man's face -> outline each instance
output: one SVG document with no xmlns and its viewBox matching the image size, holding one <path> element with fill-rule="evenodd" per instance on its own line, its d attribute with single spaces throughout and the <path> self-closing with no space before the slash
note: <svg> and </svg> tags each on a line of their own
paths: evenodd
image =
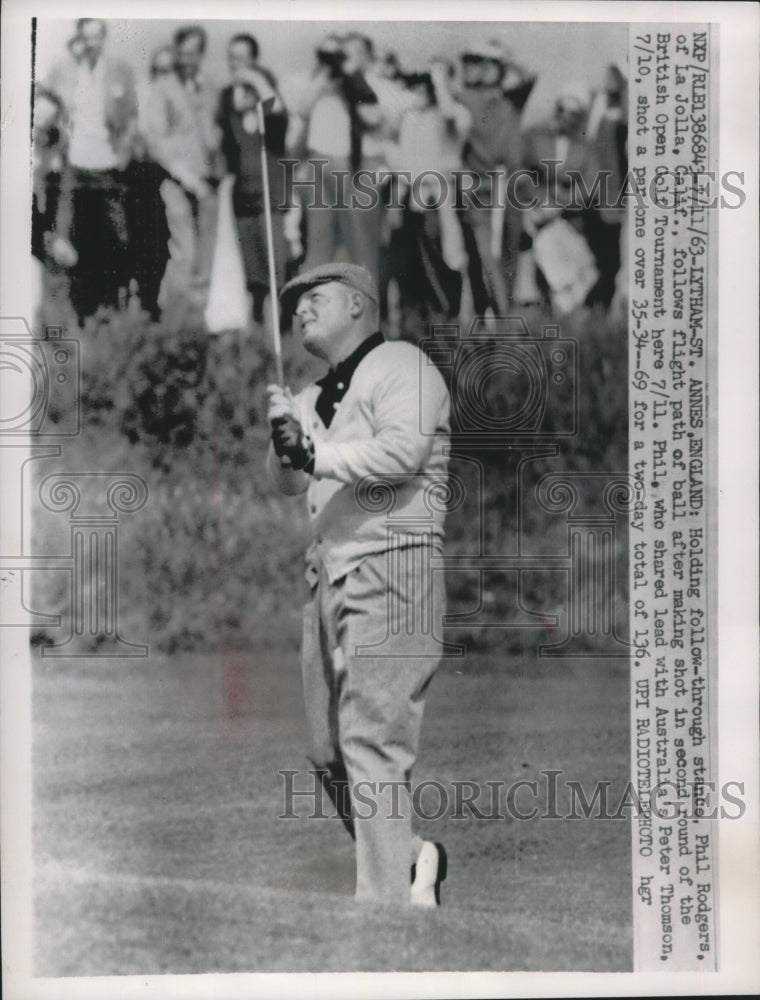
<svg viewBox="0 0 760 1000">
<path fill-rule="evenodd" d="M 498 61 L 489 59 L 483 62 L 482 77 L 481 77 L 483 86 L 495 86 L 500 83 L 503 75 L 503 67 Z"/>
<path fill-rule="evenodd" d="M 427 110 L 431 105 L 430 98 L 427 87 L 423 84 L 418 84 L 410 89 L 411 106 L 416 110 Z"/>
<path fill-rule="evenodd" d="M 398 62 L 394 56 L 388 55 L 377 64 L 377 71 L 380 76 L 387 79 L 394 79 L 397 77 L 399 68 Z"/>
<path fill-rule="evenodd" d="M 88 20 L 83 23 L 80 29 L 79 35 L 81 40 L 83 54 L 91 59 L 97 59 L 100 55 L 104 46 L 105 36 L 105 27 L 102 21 L 98 20 Z"/>
<path fill-rule="evenodd" d="M 35 96 L 34 104 L 34 120 L 35 130 L 40 132 L 51 126 L 55 121 L 59 113 L 59 106 L 52 100 L 43 94 Z"/>
<path fill-rule="evenodd" d="M 483 62 L 479 60 L 464 59 L 462 63 L 462 76 L 464 87 L 477 87 L 482 83 L 483 77 Z"/>
<path fill-rule="evenodd" d="M 581 126 L 583 122 L 584 114 L 582 107 L 573 101 L 561 99 L 557 102 L 556 109 L 557 130 L 562 134 L 569 135 L 577 131 Z"/>
<path fill-rule="evenodd" d="M 154 55 L 151 66 L 151 71 L 154 76 L 165 76 L 171 73 L 174 67 L 174 54 L 171 48 L 164 48 L 157 51 Z"/>
<path fill-rule="evenodd" d="M 184 39 L 176 48 L 176 66 L 182 76 L 191 78 L 197 75 L 200 68 L 203 56 L 203 43 L 199 36 L 192 34 Z"/>
<path fill-rule="evenodd" d="M 347 57 L 347 63 L 352 70 L 365 71 L 370 67 L 372 60 L 365 43 L 362 39 L 349 37 L 344 42 L 343 47 Z"/>
<path fill-rule="evenodd" d="M 314 286 L 300 296 L 295 313 L 301 324 L 304 345 L 309 352 L 328 361 L 331 355 L 340 345 L 351 328 L 352 322 L 351 311 L 351 290 L 339 282 L 328 282 Z"/>
<path fill-rule="evenodd" d="M 249 45 L 245 42 L 239 41 L 230 45 L 228 51 L 228 64 L 230 75 L 234 77 L 239 70 L 253 66 L 255 61 L 252 57 Z"/>
<path fill-rule="evenodd" d="M 622 97 L 623 84 L 621 77 L 611 66 L 607 71 L 605 78 L 605 82 L 604 86 L 609 102 L 614 105 L 619 105 Z"/>
</svg>

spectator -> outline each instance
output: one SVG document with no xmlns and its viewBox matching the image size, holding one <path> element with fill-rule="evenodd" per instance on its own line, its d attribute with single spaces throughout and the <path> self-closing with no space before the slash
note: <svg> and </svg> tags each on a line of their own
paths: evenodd
<svg viewBox="0 0 760 1000">
<path fill-rule="evenodd" d="M 608 308 L 614 295 L 621 261 L 622 210 L 600 203 L 600 193 L 595 194 L 593 201 L 584 201 L 575 176 L 581 177 L 586 192 L 603 191 L 606 185 L 596 188 L 595 183 L 599 170 L 607 173 L 606 189 L 613 203 L 621 188 L 627 171 L 626 152 L 627 125 L 622 110 L 625 92 L 624 80 L 617 69 L 612 67 L 608 73 L 605 89 L 592 100 L 589 90 L 581 84 L 566 84 L 558 97 L 552 119 L 535 127 L 526 136 L 528 164 L 537 170 L 542 181 L 538 195 L 549 207 L 530 215 L 529 229 L 539 228 L 559 213 L 574 226 L 591 250 L 596 268 L 596 280 L 587 293 L 587 305 L 600 304 Z M 546 161 L 559 161 L 553 176 L 546 170 Z"/>
<path fill-rule="evenodd" d="M 553 305 L 565 314 L 582 304 L 591 293 L 600 278 L 587 238 L 589 211 L 581 205 L 574 175 L 581 176 L 586 183 L 589 179 L 589 151 L 586 132 L 590 94 L 582 84 L 571 83 L 564 86 L 556 101 L 552 119 L 532 128 L 525 134 L 526 160 L 529 169 L 536 171 L 539 183 L 534 193 L 541 204 L 525 216 L 525 234 L 521 247 L 532 250 L 537 265 L 539 285 L 551 294 Z M 572 226 L 576 233 L 568 232 L 568 226 Z"/>
<path fill-rule="evenodd" d="M 535 83 L 535 77 L 529 75 L 513 61 L 497 40 L 481 45 L 473 45 L 462 54 L 463 86 L 458 97 L 471 113 L 472 123 L 463 158 L 464 167 L 475 172 L 479 179 L 478 197 L 486 206 L 506 201 L 504 187 L 499 198 L 492 172 L 508 175 L 524 167 L 521 127 L 522 111 Z M 503 208 L 480 207 L 475 203 L 467 205 L 463 220 L 470 263 L 470 279 L 475 309 L 481 315 L 490 307 L 502 316 L 506 313 L 512 298 L 522 222 L 520 210 L 508 204 Z"/>
<path fill-rule="evenodd" d="M 106 24 L 95 17 L 77 20 L 75 37 L 69 44 L 68 58 L 54 67 L 46 87 L 62 104 L 67 137 L 68 163 L 62 183 L 62 200 L 59 226 L 61 238 L 69 235 L 76 252 L 71 284 L 71 300 L 81 322 L 103 305 L 117 306 L 120 291 L 128 285 L 128 234 L 124 205 L 126 168 L 131 159 L 137 124 L 137 100 L 133 74 L 130 66 L 105 54 Z"/>
<path fill-rule="evenodd" d="M 596 93 L 590 111 L 587 131 L 589 146 L 589 178 L 604 172 L 608 177 L 607 187 L 608 197 L 607 204 L 594 204 L 587 215 L 587 237 L 596 259 L 600 274 L 598 285 L 594 290 L 593 298 L 608 307 L 617 289 L 624 285 L 617 281 L 624 249 L 623 230 L 627 210 L 614 204 L 623 187 L 627 172 L 627 81 L 617 66 L 611 64 L 607 70 L 603 89 Z"/>
<path fill-rule="evenodd" d="M 129 230 L 131 234 L 130 247 L 131 273 L 137 284 L 140 304 L 155 322 L 159 320 L 161 311 L 158 305 L 160 286 L 169 257 L 168 242 L 170 236 L 164 203 L 161 193 L 161 185 L 169 176 L 165 169 L 151 157 L 145 137 L 147 126 L 148 104 L 152 84 L 173 74 L 174 62 L 173 46 L 163 45 L 153 53 L 149 73 L 149 83 L 139 93 L 140 126 L 136 147 L 136 154 L 127 171 L 127 188 L 126 207 Z"/>
<path fill-rule="evenodd" d="M 360 33 L 350 33 L 344 40 L 346 59 L 344 70 L 348 85 L 348 91 L 356 121 L 353 136 L 353 165 L 355 169 L 382 170 L 388 166 L 386 156 L 387 140 L 397 135 L 402 116 L 413 104 L 408 91 L 400 80 L 397 65 L 375 60 L 374 46 L 370 38 Z"/>
<path fill-rule="evenodd" d="M 42 86 L 35 88 L 33 115 L 34 140 L 33 147 L 32 251 L 33 255 L 43 262 L 50 258 L 62 266 L 70 266 L 76 263 L 76 253 L 68 241 L 58 230 L 57 220 L 61 189 L 61 180 L 65 166 L 65 142 L 62 124 L 64 109 L 58 96 Z"/>
<path fill-rule="evenodd" d="M 362 176 L 362 185 L 372 191 L 374 202 L 373 209 L 362 209 L 356 220 L 361 229 L 362 244 L 377 249 L 368 266 L 379 276 L 381 317 L 387 314 L 387 285 L 390 272 L 390 243 L 393 233 L 393 213 L 388 213 L 386 207 L 391 199 L 391 181 L 381 179 L 391 165 L 386 153 L 397 138 L 403 115 L 414 106 L 414 99 L 403 83 L 398 62 L 392 54 L 390 59 L 376 60 L 372 39 L 360 33 L 354 32 L 347 36 L 344 43 L 347 54 L 345 69 L 349 83 L 349 92 L 355 117 L 353 159 L 353 169 L 370 172 Z"/>
<path fill-rule="evenodd" d="M 317 183 L 313 194 L 303 191 L 301 196 L 306 208 L 306 232 L 307 250 L 304 266 L 308 269 L 318 264 L 336 260 L 342 247 L 350 261 L 359 263 L 372 253 L 371 248 L 360 245 L 360 231 L 355 224 L 354 213 L 348 205 L 350 186 L 344 183 L 340 189 L 338 179 L 352 176 L 353 168 L 352 153 L 357 148 L 354 136 L 356 119 L 349 101 L 343 68 L 346 57 L 340 36 L 333 34 L 326 37 L 316 51 L 316 62 L 309 81 L 295 105 L 294 127 L 288 138 L 290 151 L 304 160 L 299 170 L 299 179 Z M 310 165 L 317 160 L 327 161 L 320 167 Z"/>
<path fill-rule="evenodd" d="M 278 161 L 284 155 L 288 116 L 273 75 L 258 63 L 258 43 L 249 33 L 232 37 L 228 47 L 228 63 L 233 83 L 221 91 L 217 120 L 222 135 L 221 146 L 228 170 L 235 178 L 232 194 L 232 204 L 239 234 L 247 286 L 253 297 L 254 320 L 262 323 L 264 302 L 269 292 L 269 274 L 261 151 L 262 138 L 259 128 L 258 103 L 263 100 L 266 151 L 278 287 L 284 282 L 287 250 L 284 228 L 284 176 Z"/>
<path fill-rule="evenodd" d="M 300 133 L 291 144 L 292 151 L 310 160 L 325 159 L 321 185 L 307 213 L 307 268 L 339 259 L 341 247 L 351 262 L 365 266 L 377 279 L 382 231 L 382 197 L 377 180 L 370 174 L 362 176 L 361 192 L 355 182 L 355 173 L 361 169 L 375 172 L 386 168 L 385 140 L 397 130 L 405 106 L 403 88 L 381 72 L 375 71 L 373 42 L 364 35 L 353 33 L 344 38 L 332 34 L 316 49 L 317 62 L 307 97 L 298 112 L 301 123 Z M 355 196 L 360 207 L 350 207 Z"/>
<path fill-rule="evenodd" d="M 174 72 L 156 75 L 149 89 L 145 136 L 148 153 L 168 174 L 160 186 L 170 234 L 169 259 L 158 296 L 158 304 L 163 310 L 169 305 L 202 307 L 206 297 L 212 259 L 216 217 L 215 189 L 219 179 L 220 167 L 218 155 L 220 136 L 215 120 L 219 92 L 202 70 L 207 41 L 205 30 L 198 25 L 178 29 L 173 40 Z"/>
<path fill-rule="evenodd" d="M 471 123 L 471 117 L 467 107 L 452 98 L 448 88 L 449 67 L 436 61 L 429 72 L 408 75 L 404 78 L 413 103 L 403 116 L 392 162 L 402 178 L 407 171 L 412 177 L 411 189 L 406 185 L 402 228 L 396 232 L 395 276 L 399 284 L 403 307 L 418 307 L 426 319 L 431 314 L 452 319 L 459 314 L 464 273 L 467 261 L 461 227 L 453 206 L 456 194 L 453 172 L 461 167 L 461 149 Z M 442 182 L 427 174 L 433 170 L 443 178 Z"/>
</svg>

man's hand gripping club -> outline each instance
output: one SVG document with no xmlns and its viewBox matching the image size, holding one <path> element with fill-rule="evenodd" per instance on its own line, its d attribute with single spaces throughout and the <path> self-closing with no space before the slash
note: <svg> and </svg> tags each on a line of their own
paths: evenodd
<svg viewBox="0 0 760 1000">
<path fill-rule="evenodd" d="M 272 428 L 272 441 L 275 454 L 280 458 L 282 466 L 305 471 L 311 475 L 314 468 L 314 445 L 304 430 L 296 414 L 293 397 L 289 388 L 276 385 L 267 386 L 268 404 L 267 418 Z"/>
</svg>

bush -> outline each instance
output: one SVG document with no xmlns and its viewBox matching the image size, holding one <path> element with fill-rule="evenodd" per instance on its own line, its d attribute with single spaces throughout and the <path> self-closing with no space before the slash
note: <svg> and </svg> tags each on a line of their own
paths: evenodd
<svg viewBox="0 0 760 1000">
<path fill-rule="evenodd" d="M 298 643 L 303 561 L 309 530 L 301 499 L 275 496 L 262 471 L 269 433 L 265 418 L 265 386 L 274 376 L 267 334 L 258 327 L 213 338 L 194 325 L 174 333 L 125 310 L 81 333 L 83 368 L 83 433 L 65 444 L 58 467 L 63 470 L 129 471 L 145 478 L 150 498 L 141 511 L 121 519 L 120 612 L 125 638 L 163 651 L 291 644 Z M 526 483 L 531 489 L 545 472 L 594 470 L 618 472 L 627 469 L 627 398 L 620 388 L 626 382 L 627 346 L 625 330 L 612 328 L 603 313 L 587 312 L 564 323 L 561 335 L 576 337 L 580 347 L 580 432 L 561 447 L 559 454 L 529 463 Z M 469 483 L 468 501 L 448 519 L 448 554 L 475 554 L 483 541 L 486 553 L 516 553 L 518 544 L 514 484 L 506 474 L 503 450 L 483 450 L 452 458 L 451 470 Z M 558 552 L 565 543 L 564 520 L 554 523 L 534 505 L 523 506 L 519 543 L 521 552 Z M 522 603 L 536 613 L 565 615 L 566 587 L 559 573 L 542 572 L 526 577 Z M 517 649 L 537 633 L 473 627 L 465 623 L 451 633 L 474 650 Z M 288 381 L 296 388 L 314 377 L 319 367 L 290 336 L 283 338 Z M 35 608 L 66 613 L 66 596 L 56 573 L 36 582 Z M 451 573 L 448 582 L 452 610 L 468 610 L 478 598 L 477 581 L 472 574 Z M 36 526 L 38 545 L 58 551 L 68 531 L 59 514 L 56 530 L 42 517 Z M 487 581 L 486 598 L 496 613 L 515 580 L 495 573 Z M 474 488 L 474 461 L 481 463 L 489 486 L 481 498 Z M 31 463 L 37 481 L 51 472 L 54 462 Z M 626 538 L 622 530 L 618 542 L 620 565 L 624 567 Z M 517 404 L 505 396 L 494 403 L 506 409 Z M 618 601 L 625 608 L 625 580 L 620 581 Z"/>
</svg>

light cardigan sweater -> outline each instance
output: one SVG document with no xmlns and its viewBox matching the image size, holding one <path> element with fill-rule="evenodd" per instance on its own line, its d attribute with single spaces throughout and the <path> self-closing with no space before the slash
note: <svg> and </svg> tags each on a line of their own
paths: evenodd
<svg viewBox="0 0 760 1000">
<path fill-rule="evenodd" d="M 331 583 L 343 577 L 369 555 L 419 544 L 441 545 L 445 517 L 449 431 L 449 395 L 440 372 L 417 347 L 405 342 L 396 341 L 379 344 L 360 361 L 327 429 L 314 408 L 321 389 L 313 383 L 295 397 L 295 413 L 315 446 L 314 475 L 282 467 L 270 443 L 267 464 L 270 477 L 283 493 L 292 495 L 306 492 L 314 539 L 307 555 L 309 566 L 323 565 Z"/>
</svg>

